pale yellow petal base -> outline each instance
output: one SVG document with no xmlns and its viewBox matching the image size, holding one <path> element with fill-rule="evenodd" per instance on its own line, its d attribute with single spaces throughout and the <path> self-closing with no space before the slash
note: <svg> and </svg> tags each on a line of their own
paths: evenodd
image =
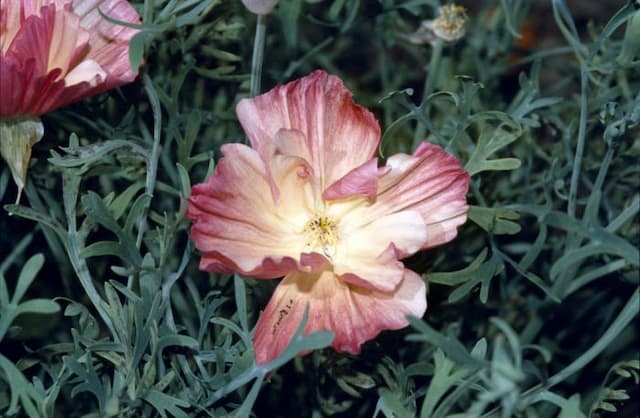
<svg viewBox="0 0 640 418">
<path fill-rule="evenodd" d="M 0 154 L 7 163 L 11 171 L 14 180 L 18 188 L 17 203 L 20 199 L 21 193 L 25 186 L 28 166 L 31 155 L 32 146 L 43 138 L 44 130 L 43 126 L 39 118 L 35 117 L 25 118 L 0 120 Z"/>
</svg>

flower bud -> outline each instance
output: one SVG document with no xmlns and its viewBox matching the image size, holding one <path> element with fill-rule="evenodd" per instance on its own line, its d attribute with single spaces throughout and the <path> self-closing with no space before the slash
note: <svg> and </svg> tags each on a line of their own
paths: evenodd
<svg viewBox="0 0 640 418">
<path fill-rule="evenodd" d="M 439 8 L 439 16 L 435 19 L 422 21 L 420 27 L 413 33 L 399 35 L 411 43 L 418 44 L 432 43 L 437 39 L 441 39 L 448 42 L 452 42 L 462 38 L 465 34 L 465 30 L 464 26 L 467 20 L 466 9 L 461 6 L 452 4 L 443 6 Z"/>
<path fill-rule="evenodd" d="M 465 33 L 465 24 L 467 19 L 466 10 L 464 7 L 452 4 L 450 5 L 446 5 L 439 8 L 439 15 L 437 19 L 429 21 L 428 25 L 433 31 L 436 36 L 446 41 L 455 41 L 463 37 Z"/>
<path fill-rule="evenodd" d="M 247 9 L 253 13 L 259 15 L 266 15 L 270 13 L 275 6 L 279 0 L 242 0 L 242 2 Z"/>
</svg>

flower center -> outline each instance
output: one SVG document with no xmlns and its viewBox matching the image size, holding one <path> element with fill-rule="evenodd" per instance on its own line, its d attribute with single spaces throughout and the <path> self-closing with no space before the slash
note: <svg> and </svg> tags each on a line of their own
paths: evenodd
<svg viewBox="0 0 640 418">
<path fill-rule="evenodd" d="M 327 216 L 319 215 L 314 217 L 304 226 L 304 232 L 306 236 L 306 246 L 312 248 L 320 247 L 325 255 L 330 258 L 335 253 L 335 246 L 339 239 L 337 222 Z"/>
</svg>

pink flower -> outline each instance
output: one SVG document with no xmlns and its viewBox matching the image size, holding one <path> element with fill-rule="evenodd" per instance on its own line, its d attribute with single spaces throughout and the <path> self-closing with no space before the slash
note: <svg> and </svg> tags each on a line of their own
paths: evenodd
<svg viewBox="0 0 640 418">
<path fill-rule="evenodd" d="M 358 354 L 362 344 L 376 336 L 380 331 L 403 328 L 408 324 L 406 315 L 422 316 L 426 309 L 426 288 L 421 276 L 405 268 L 400 260 L 418 251 L 448 242 L 456 236 L 458 226 L 465 222 L 468 207 L 465 198 L 470 178 L 457 159 L 436 146 L 424 141 L 412 155 L 396 154 L 387 159 L 385 166 L 379 167 L 375 156 L 380 140 L 380 127 L 370 112 L 352 102 L 351 94 L 337 77 L 318 70 L 309 76 L 276 88 L 256 98 L 241 100 L 236 111 L 252 146 L 226 144 L 214 175 L 205 183 L 193 186 L 186 216 L 193 221 L 191 237 L 202 254 L 200 269 L 224 273 L 236 272 L 251 277 L 268 279 L 283 277 L 259 320 L 254 335 L 255 362 L 262 364 L 272 360 L 284 351 L 308 305 L 309 315 L 304 334 L 322 330 L 334 331 L 332 346 L 337 350 Z"/>
<path fill-rule="evenodd" d="M 26 175 L 32 146 L 42 138 L 44 130 L 38 116 L 60 107 L 133 81 L 137 75 L 137 69 L 130 69 L 128 52 L 131 39 L 139 30 L 111 23 L 100 15 L 99 10 L 105 15 L 122 22 L 138 24 L 141 20 L 134 8 L 126 0 L 1 0 L 0 5 L 0 133 L 0 154 L 8 164 L 18 188 L 18 201 L 26 180 Z"/>
<path fill-rule="evenodd" d="M 134 8 L 125 0 L 10 0 L 0 2 L 0 89 L 2 96 L 0 103 L 0 118 L 41 115 L 57 108 L 133 81 L 137 75 L 137 71 L 130 68 L 128 55 L 130 39 L 140 31 L 106 21 L 100 14 L 98 8 L 105 15 L 119 21 L 140 24 L 140 19 Z"/>
</svg>

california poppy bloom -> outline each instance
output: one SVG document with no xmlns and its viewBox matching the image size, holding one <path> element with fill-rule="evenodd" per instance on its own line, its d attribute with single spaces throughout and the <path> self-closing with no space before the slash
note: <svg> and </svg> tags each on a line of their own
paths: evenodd
<svg viewBox="0 0 640 418">
<path fill-rule="evenodd" d="M 38 116 L 60 107 L 133 81 L 137 75 L 137 70 L 130 68 L 128 51 L 131 39 L 139 30 L 112 23 L 101 16 L 99 10 L 105 15 L 122 22 L 140 24 L 140 19 L 134 8 L 126 0 L 9 0 L 0 2 L 0 90 L 2 97 L 0 101 L 0 152 L 11 168 L 14 179 L 20 190 L 24 187 L 27 167 L 33 145 L 41 139 L 44 132 Z"/>
<path fill-rule="evenodd" d="M 215 172 L 205 183 L 193 187 L 186 216 L 193 221 L 191 237 L 202 254 L 200 265 L 202 270 L 224 273 L 236 272 L 253 278 L 270 279 L 283 277 L 257 324 L 253 340 L 257 364 L 272 361 L 286 348 L 308 305 L 309 315 L 304 334 L 324 330 L 334 331 L 333 347 L 337 350 L 358 354 L 362 344 L 382 331 L 402 328 L 408 325 L 407 315 L 421 317 L 426 309 L 426 290 L 422 277 L 405 267 L 400 260 L 418 251 L 448 242 L 456 236 L 458 226 L 465 222 L 468 207 L 465 198 L 470 178 L 457 159 L 436 146 L 424 141 L 412 155 L 398 154 L 391 156 L 382 167 L 375 156 L 380 142 L 380 128 L 373 114 L 355 103 L 340 79 L 319 70 L 301 79 L 278 87 L 263 95 L 241 101 L 237 107 L 237 114 L 252 146 L 225 144 Z"/>
</svg>

